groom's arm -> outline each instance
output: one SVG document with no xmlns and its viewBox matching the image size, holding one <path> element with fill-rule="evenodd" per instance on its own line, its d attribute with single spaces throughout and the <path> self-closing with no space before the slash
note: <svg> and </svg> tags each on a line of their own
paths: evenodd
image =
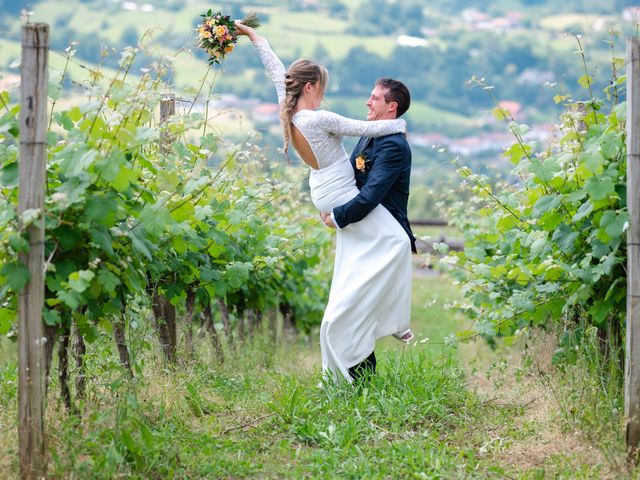
<svg viewBox="0 0 640 480">
<path fill-rule="evenodd" d="M 334 208 L 332 212 L 333 219 L 338 228 L 343 228 L 351 223 L 359 222 L 374 209 L 385 197 L 402 172 L 404 164 L 405 152 L 402 145 L 392 136 L 387 138 L 379 139 L 376 151 L 376 157 L 372 168 L 365 184 L 358 195 L 344 205 Z"/>
</svg>

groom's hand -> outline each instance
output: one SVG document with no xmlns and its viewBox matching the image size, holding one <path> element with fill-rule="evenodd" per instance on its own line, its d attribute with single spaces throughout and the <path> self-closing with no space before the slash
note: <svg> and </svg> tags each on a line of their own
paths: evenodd
<svg viewBox="0 0 640 480">
<path fill-rule="evenodd" d="M 322 212 L 320 212 L 320 215 L 325 225 L 330 228 L 336 228 L 336 226 L 332 220 L 331 215 L 330 213 Z"/>
</svg>

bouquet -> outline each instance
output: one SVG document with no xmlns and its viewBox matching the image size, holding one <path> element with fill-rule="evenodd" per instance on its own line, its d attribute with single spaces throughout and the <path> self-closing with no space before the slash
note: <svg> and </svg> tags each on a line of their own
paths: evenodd
<svg viewBox="0 0 640 480">
<path fill-rule="evenodd" d="M 203 19 L 201 24 L 197 27 L 199 47 L 205 50 L 209 55 L 209 64 L 219 63 L 233 50 L 237 40 L 236 25 L 229 15 L 223 15 L 219 12 L 214 14 L 210 8 L 207 13 L 200 15 Z M 259 20 L 255 12 L 250 12 L 246 17 L 241 20 L 243 24 L 254 29 L 260 26 Z"/>
</svg>

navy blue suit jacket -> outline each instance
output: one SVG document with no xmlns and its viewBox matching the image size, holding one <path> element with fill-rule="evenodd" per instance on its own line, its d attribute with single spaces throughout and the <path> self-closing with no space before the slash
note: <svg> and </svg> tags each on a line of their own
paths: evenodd
<svg viewBox="0 0 640 480">
<path fill-rule="evenodd" d="M 358 195 L 345 204 L 334 209 L 333 213 L 337 224 L 341 228 L 361 220 L 379 204 L 385 206 L 407 233 L 410 239 L 412 252 L 416 253 L 415 238 L 411 230 L 407 216 L 407 208 L 410 184 L 411 162 L 411 150 L 404 134 L 398 133 L 376 138 L 362 137 L 351 155 L 350 160 L 355 173 L 356 184 L 360 191 Z M 366 155 L 365 172 L 356 169 L 355 160 L 362 152 Z"/>
</svg>

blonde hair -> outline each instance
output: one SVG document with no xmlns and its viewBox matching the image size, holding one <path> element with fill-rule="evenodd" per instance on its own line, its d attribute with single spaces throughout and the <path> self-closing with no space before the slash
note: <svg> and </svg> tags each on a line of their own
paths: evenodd
<svg viewBox="0 0 640 480">
<path fill-rule="evenodd" d="M 323 92 L 328 82 L 328 72 L 326 68 L 313 60 L 303 58 L 295 61 L 288 68 L 285 75 L 285 97 L 281 106 L 280 115 L 284 130 L 284 150 L 288 159 L 288 148 L 291 137 L 292 119 L 298 100 L 306 83 L 316 84 L 319 81 Z"/>
</svg>

